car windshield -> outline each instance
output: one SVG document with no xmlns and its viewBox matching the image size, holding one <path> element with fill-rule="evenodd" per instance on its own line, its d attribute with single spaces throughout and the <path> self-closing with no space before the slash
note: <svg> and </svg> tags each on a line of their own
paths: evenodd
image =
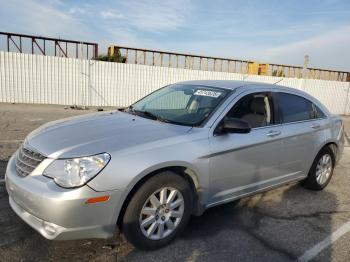
<svg viewBox="0 0 350 262">
<path fill-rule="evenodd" d="M 193 85 L 175 84 L 167 86 L 156 91 L 145 97 L 129 107 L 127 111 L 128 112 L 144 117 L 156 120 L 175 124 L 191 126 L 200 126 L 211 114 L 223 100 L 230 91 L 221 88 Z"/>
</svg>

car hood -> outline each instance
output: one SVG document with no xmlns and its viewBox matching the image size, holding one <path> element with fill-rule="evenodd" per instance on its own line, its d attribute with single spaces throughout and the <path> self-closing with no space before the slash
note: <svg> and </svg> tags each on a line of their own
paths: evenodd
<svg viewBox="0 0 350 262">
<path fill-rule="evenodd" d="M 183 135 L 191 129 L 191 127 L 170 124 L 152 120 L 117 111 L 92 114 L 70 118 L 47 123 L 30 133 L 24 142 L 26 147 L 32 148 L 46 156 L 54 158 L 63 158 L 85 156 L 106 152 L 113 152 L 155 141 Z"/>
</svg>

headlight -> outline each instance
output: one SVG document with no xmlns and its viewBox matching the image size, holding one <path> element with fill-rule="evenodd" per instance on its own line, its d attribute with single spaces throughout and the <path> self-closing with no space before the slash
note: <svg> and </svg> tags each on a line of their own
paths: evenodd
<svg viewBox="0 0 350 262">
<path fill-rule="evenodd" d="M 78 187 L 84 185 L 88 181 L 98 174 L 108 163 L 111 157 L 108 153 L 104 153 L 98 155 L 86 157 L 77 158 L 69 159 L 55 160 L 44 170 L 43 175 L 53 178 L 56 183 L 60 186 L 67 188 Z"/>
</svg>

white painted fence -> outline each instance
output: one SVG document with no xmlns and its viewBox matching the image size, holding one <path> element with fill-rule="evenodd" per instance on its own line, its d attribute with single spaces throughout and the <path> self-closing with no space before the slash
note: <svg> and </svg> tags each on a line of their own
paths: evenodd
<svg viewBox="0 0 350 262">
<path fill-rule="evenodd" d="M 333 113 L 342 114 L 350 114 L 350 82 L 344 82 L 317 80 L 308 80 L 292 78 L 285 78 L 266 76 L 247 75 L 232 73 L 192 70 L 153 66 L 130 64 L 124 64 L 84 60 L 7 52 L 0 52 L 0 102 L 56 104 L 69 105 L 118 106 L 126 106 L 150 92 L 167 84 L 185 80 L 209 79 L 242 80 L 272 83 L 283 80 L 278 84 L 304 90 L 313 95 L 325 104 Z"/>
</svg>

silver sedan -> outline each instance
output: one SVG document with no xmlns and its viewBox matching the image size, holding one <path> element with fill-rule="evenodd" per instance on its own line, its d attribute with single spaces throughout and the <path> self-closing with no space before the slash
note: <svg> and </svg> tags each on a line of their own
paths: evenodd
<svg viewBox="0 0 350 262">
<path fill-rule="evenodd" d="M 46 124 L 29 134 L 22 145 L 9 161 L 6 173 L 6 184 L 11 207 L 22 219 L 48 239 L 106 238 L 112 237 L 118 227 L 130 242 L 139 248 L 150 249 L 158 248 L 169 243 L 184 229 L 191 215 L 200 215 L 208 208 L 292 182 L 300 181 L 304 187 L 314 190 L 321 190 L 330 182 L 334 167 L 342 153 L 344 144 L 343 125 L 339 117 L 331 114 L 318 100 L 301 91 L 275 85 L 235 81 L 188 81 L 167 86 L 152 93 L 125 109 L 65 119 Z"/>
</svg>

